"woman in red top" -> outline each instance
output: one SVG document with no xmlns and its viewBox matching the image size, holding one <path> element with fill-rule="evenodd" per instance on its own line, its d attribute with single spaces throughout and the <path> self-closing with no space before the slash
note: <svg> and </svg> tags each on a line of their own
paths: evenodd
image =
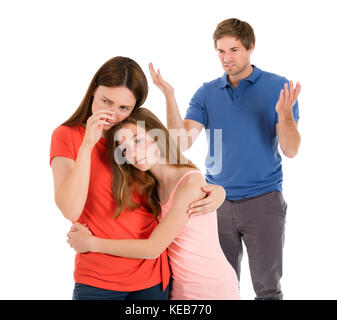
<svg viewBox="0 0 337 320">
<path fill-rule="evenodd" d="M 50 159 L 54 180 L 55 202 L 65 218 L 73 222 L 77 221 L 88 226 L 95 236 L 107 239 L 148 239 L 158 223 L 146 202 L 145 197 L 135 191 L 130 195 L 137 206 L 129 209 L 125 209 L 115 217 L 116 205 L 113 194 L 113 178 L 107 154 L 105 134 L 113 125 L 122 121 L 143 104 L 147 96 L 148 86 L 145 75 L 137 63 L 129 58 L 115 57 L 103 64 L 94 76 L 80 105 L 73 115 L 53 132 L 50 150 Z M 75 284 L 73 299 L 116 299 L 121 300 L 168 299 L 170 272 L 166 249 L 157 259 L 133 259 L 92 252 L 76 255 L 74 276 Z M 222 190 L 208 186 L 208 202 L 217 207 L 222 202 Z M 205 204 L 205 200 L 201 200 L 199 211 L 208 212 L 210 207 Z"/>
</svg>

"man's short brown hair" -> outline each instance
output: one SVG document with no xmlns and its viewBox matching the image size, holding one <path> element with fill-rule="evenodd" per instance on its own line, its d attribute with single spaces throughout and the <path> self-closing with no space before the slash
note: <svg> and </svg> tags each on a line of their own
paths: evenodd
<svg viewBox="0 0 337 320">
<path fill-rule="evenodd" d="M 248 23 L 235 18 L 230 18 L 232 19 L 227 19 L 219 23 L 216 28 L 213 35 L 214 45 L 216 49 L 217 47 L 216 41 L 224 36 L 232 36 L 241 41 L 241 42 L 246 49 L 249 50 L 252 44 L 255 45 L 255 37 L 253 29 Z"/>
</svg>

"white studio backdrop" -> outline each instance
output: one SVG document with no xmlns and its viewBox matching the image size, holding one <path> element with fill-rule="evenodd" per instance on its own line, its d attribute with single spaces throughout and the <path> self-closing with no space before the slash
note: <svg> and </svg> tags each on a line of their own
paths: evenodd
<svg viewBox="0 0 337 320">
<path fill-rule="evenodd" d="M 299 154 L 293 159 L 284 159 L 284 195 L 288 203 L 282 286 L 285 299 L 336 299 L 337 276 L 336 237 L 337 214 L 336 205 L 336 100 L 335 96 L 336 52 L 335 32 L 337 25 L 333 9 L 334 1 L 211 1 L 22 1 L 0 2 L 1 57 L 0 61 L 1 81 L 1 170 L 0 299 L 71 299 L 73 284 L 74 253 L 65 240 L 70 226 L 54 204 L 52 172 L 49 163 L 49 148 L 52 131 L 72 114 L 82 99 L 95 72 L 107 60 L 116 55 L 128 56 L 138 62 L 147 75 L 150 87 L 148 99 L 145 104 L 165 122 L 165 101 L 160 91 L 152 83 L 147 64 L 152 61 L 155 67 L 160 67 L 163 77 L 174 86 L 180 111 L 184 117 L 190 99 L 200 85 L 222 75 L 223 71 L 213 47 L 212 35 L 217 23 L 225 19 L 235 17 L 248 22 L 253 26 L 257 41 L 251 62 L 264 70 L 279 74 L 302 84 L 302 92 L 299 99 L 302 143 Z M 204 131 L 187 155 L 203 171 L 207 147 Z M 251 284 L 246 251 L 242 263 L 241 295 L 243 299 L 254 299 L 254 292 Z"/>
</svg>

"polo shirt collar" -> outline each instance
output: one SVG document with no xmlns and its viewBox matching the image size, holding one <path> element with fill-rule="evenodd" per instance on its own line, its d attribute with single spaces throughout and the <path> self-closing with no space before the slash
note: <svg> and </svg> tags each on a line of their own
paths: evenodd
<svg viewBox="0 0 337 320">
<path fill-rule="evenodd" d="M 262 73 L 262 70 L 258 68 L 254 65 L 252 65 L 254 69 L 253 70 L 253 71 L 249 77 L 242 80 L 241 81 L 246 80 L 244 81 L 248 81 L 252 83 L 255 83 Z M 230 83 L 227 79 L 227 75 L 225 72 L 223 76 L 219 80 L 219 86 L 220 88 L 224 88 L 232 85 Z"/>
<path fill-rule="evenodd" d="M 252 83 L 255 83 L 258 78 L 259 78 L 262 73 L 262 70 L 258 68 L 254 65 L 252 65 L 254 69 L 253 70 L 253 71 L 249 77 L 245 79 L 242 79 L 248 81 Z"/>
</svg>

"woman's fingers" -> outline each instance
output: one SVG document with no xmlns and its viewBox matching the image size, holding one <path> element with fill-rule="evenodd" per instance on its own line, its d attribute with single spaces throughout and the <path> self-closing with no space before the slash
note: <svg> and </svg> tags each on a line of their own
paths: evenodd
<svg viewBox="0 0 337 320">
<path fill-rule="evenodd" d="M 75 224 L 72 224 L 70 231 L 71 232 L 77 231 L 79 229 L 77 229 Z"/>
<path fill-rule="evenodd" d="M 80 232 L 80 234 L 77 235 L 81 235 L 81 233 L 85 233 L 86 234 L 92 235 L 92 233 L 89 228 L 84 222 L 84 224 L 78 223 L 80 222 L 76 222 L 73 224 L 76 232 Z M 74 231 L 73 233 L 69 235 L 71 236 L 74 235 Z"/>
<path fill-rule="evenodd" d="M 187 212 L 190 214 L 193 213 L 197 213 L 201 212 L 205 213 L 209 212 L 210 207 L 211 209 L 212 203 L 210 202 L 208 202 L 204 200 L 202 202 L 193 204 L 190 206 Z"/>
<path fill-rule="evenodd" d="M 73 226 L 77 228 L 77 229 L 82 226 L 82 224 L 76 221 L 76 222 L 73 223 Z"/>
<path fill-rule="evenodd" d="M 108 121 L 114 122 L 116 119 L 115 112 L 111 110 L 107 109 L 102 109 L 96 112 L 96 113 L 92 115 L 92 121 L 99 119 L 106 119 Z"/>
<path fill-rule="evenodd" d="M 112 121 L 109 121 L 105 119 L 103 119 L 97 118 L 99 119 L 95 119 L 91 122 L 91 126 L 98 126 L 103 125 L 101 126 L 105 125 L 109 125 L 113 123 Z"/>
<path fill-rule="evenodd" d="M 115 116 L 115 111 L 114 111 L 110 108 L 102 108 L 104 109 L 100 109 L 93 114 L 92 117 L 98 117 L 103 115 L 114 116 Z"/>
<path fill-rule="evenodd" d="M 188 210 L 188 214 L 193 216 L 204 214 L 214 211 L 213 209 L 212 211 L 211 205 L 203 205 L 205 206 L 196 207 L 192 209 Z"/>
<path fill-rule="evenodd" d="M 82 230 L 80 229 L 84 230 L 82 229 L 86 230 L 87 228 L 82 224 L 78 222 L 75 222 L 74 225 L 75 226 L 77 230 Z"/>
<path fill-rule="evenodd" d="M 205 198 L 201 200 L 199 200 L 190 204 L 189 209 L 190 209 L 201 206 L 210 204 L 209 200 L 207 199 L 209 198 Z"/>
</svg>

